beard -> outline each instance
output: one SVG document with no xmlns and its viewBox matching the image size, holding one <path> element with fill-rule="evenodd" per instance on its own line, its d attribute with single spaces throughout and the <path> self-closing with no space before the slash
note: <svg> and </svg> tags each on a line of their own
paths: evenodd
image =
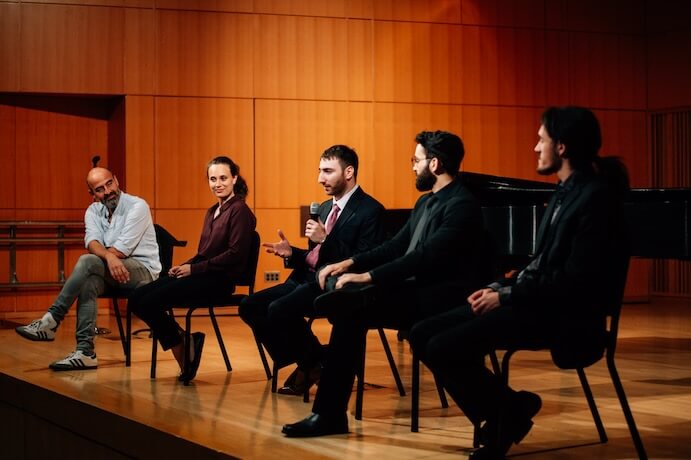
<svg viewBox="0 0 691 460">
<path fill-rule="evenodd" d="M 334 184 L 330 186 L 329 190 L 327 191 L 327 195 L 332 196 L 342 196 L 347 187 L 347 183 L 344 175 L 342 175 Z"/>
<path fill-rule="evenodd" d="M 431 190 L 436 182 L 437 178 L 427 167 L 423 172 L 416 176 L 415 186 L 417 190 L 423 192 Z"/>
<path fill-rule="evenodd" d="M 112 213 L 117 207 L 119 203 L 120 193 L 119 189 L 117 192 L 114 192 L 110 195 L 102 200 L 101 201 L 104 206 Z"/>
<path fill-rule="evenodd" d="M 551 153 L 551 159 L 550 163 L 544 166 L 538 166 L 536 172 L 540 175 L 550 175 L 555 173 L 560 170 L 562 165 L 562 161 L 561 157 L 557 154 L 556 147 Z"/>
<path fill-rule="evenodd" d="M 546 176 L 549 175 L 556 173 L 560 169 L 557 165 L 553 164 L 552 165 L 545 167 L 541 167 L 537 168 L 536 172 L 540 175 Z"/>
</svg>

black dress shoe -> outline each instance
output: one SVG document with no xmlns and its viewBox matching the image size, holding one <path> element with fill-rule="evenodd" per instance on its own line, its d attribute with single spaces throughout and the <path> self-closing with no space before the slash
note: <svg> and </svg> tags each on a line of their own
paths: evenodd
<svg viewBox="0 0 691 460">
<path fill-rule="evenodd" d="M 284 395 L 299 396 L 303 395 L 315 384 L 319 381 L 321 374 L 321 365 L 316 365 L 307 372 L 304 371 L 299 368 L 294 371 L 288 378 L 282 387 L 277 390 L 277 393 Z"/>
<path fill-rule="evenodd" d="M 512 444 L 519 444 L 525 437 L 533 426 L 532 418 L 538 413 L 542 406 L 541 398 L 537 394 L 526 391 L 521 391 L 510 395 L 508 406 L 503 415 L 500 428 L 495 421 L 488 421 L 480 430 L 480 443 L 486 447 L 477 451 L 480 457 L 470 457 L 475 459 L 494 458 L 504 458 Z"/>
<path fill-rule="evenodd" d="M 205 339 L 205 334 L 200 332 L 190 334 L 193 345 L 194 357 L 188 364 L 178 378 L 178 380 L 183 382 L 188 383 L 195 378 L 200 364 L 203 347 Z"/>
<path fill-rule="evenodd" d="M 321 316 L 328 316 L 326 317 L 347 315 L 363 308 L 373 299 L 374 285 L 348 284 L 342 288 L 322 294 L 316 298 L 313 305 L 316 313 Z"/>
<path fill-rule="evenodd" d="M 325 416 L 318 414 L 312 414 L 299 422 L 284 425 L 281 432 L 288 437 L 314 437 L 337 434 L 344 434 L 348 433 L 348 423 L 347 416 L 345 413 L 335 417 Z"/>
</svg>

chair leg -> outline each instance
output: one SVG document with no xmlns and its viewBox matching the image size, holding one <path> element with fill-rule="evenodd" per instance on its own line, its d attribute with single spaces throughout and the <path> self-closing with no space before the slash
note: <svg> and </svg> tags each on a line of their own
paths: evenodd
<svg viewBox="0 0 691 460">
<path fill-rule="evenodd" d="M 413 353 L 412 366 L 411 412 L 411 432 L 419 432 L 419 403 L 420 371 L 420 361 Z"/>
<path fill-rule="evenodd" d="M 420 368 L 421 362 L 413 355 L 412 364 L 411 414 L 411 432 L 419 432 L 419 404 L 420 382 Z M 448 408 L 449 406 L 448 401 L 443 386 L 434 378 L 442 408 Z"/>
<path fill-rule="evenodd" d="M 436 379 L 436 377 L 434 377 L 435 383 L 438 393 L 442 408 L 448 408 L 449 406 L 445 391 L 443 387 Z"/>
<path fill-rule="evenodd" d="M 208 306 L 209 314 L 216 336 L 217 340 L 219 344 L 226 367 L 228 372 L 232 371 L 232 367 L 230 362 L 221 332 L 215 315 L 213 306 Z"/>
<path fill-rule="evenodd" d="M 607 366 L 621 406 L 633 441 L 640 460 L 647 460 L 647 454 L 641 439 L 622 384 L 614 362 L 613 354 L 607 353 Z"/>
<path fill-rule="evenodd" d="M 254 331 L 253 332 L 254 338 L 256 343 L 259 354 L 268 380 L 272 380 L 272 375 L 264 349 L 264 348 L 261 342 Z"/>
<path fill-rule="evenodd" d="M 496 350 L 492 350 L 489 354 L 490 361 L 492 368 L 492 369 L 496 376 L 501 374 L 501 369 L 496 352 Z"/>
<path fill-rule="evenodd" d="M 516 350 L 507 350 L 504 355 L 501 362 L 501 369 L 500 374 L 505 384 L 508 385 L 509 383 L 509 366 L 510 360 Z M 496 360 L 496 353 L 495 355 L 494 354 Z M 493 362 L 493 366 L 495 365 Z M 497 363 L 498 366 L 498 360 Z"/>
<path fill-rule="evenodd" d="M 608 439 L 603 423 L 596 404 L 588 381 L 584 369 L 578 367 L 577 373 L 590 410 L 599 435 L 600 441 L 602 443 L 606 443 Z"/>
<path fill-rule="evenodd" d="M 276 363 L 274 361 L 273 367 L 273 371 L 271 379 L 272 380 L 271 387 L 271 392 L 276 394 L 277 390 L 277 385 L 278 373 L 279 369 Z"/>
<path fill-rule="evenodd" d="M 122 347 L 126 362 L 126 366 L 129 366 L 129 356 L 127 342 L 129 338 L 125 336 L 125 332 L 122 323 L 121 313 L 119 307 L 118 303 L 117 298 L 113 297 L 112 299 L 112 303 L 121 340 Z"/>
<path fill-rule="evenodd" d="M 401 397 L 406 396 L 406 393 L 402 382 L 388 342 L 387 338 L 384 332 L 383 328 L 378 328 L 378 332 L 381 339 L 382 345 L 387 357 L 388 362 L 392 372 L 398 390 Z"/>
<path fill-rule="evenodd" d="M 132 313 L 130 309 L 128 304 L 127 306 L 126 311 L 126 346 L 125 359 L 126 357 L 125 363 L 126 367 L 131 367 L 131 355 L 132 333 Z"/>
<path fill-rule="evenodd" d="M 480 446 L 480 430 L 481 426 L 479 423 L 475 424 L 474 422 L 473 427 L 473 447 L 475 448 L 479 448 Z"/>
<path fill-rule="evenodd" d="M 158 340 L 155 334 L 152 334 L 152 350 L 151 357 L 150 378 L 155 380 L 156 376 L 157 353 L 158 347 Z"/>
</svg>

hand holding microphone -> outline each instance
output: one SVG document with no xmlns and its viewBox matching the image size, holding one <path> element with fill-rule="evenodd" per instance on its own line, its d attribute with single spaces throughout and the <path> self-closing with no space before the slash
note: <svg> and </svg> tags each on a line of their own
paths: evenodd
<svg viewBox="0 0 691 460">
<path fill-rule="evenodd" d="M 323 243 L 326 238 L 326 230 L 324 225 L 319 220 L 318 210 L 319 210 L 319 202 L 311 202 L 309 212 L 310 218 L 305 225 L 305 236 L 309 238 L 312 241 L 319 244 Z"/>
<path fill-rule="evenodd" d="M 319 219 L 319 208 L 320 204 L 317 202 L 312 202 L 309 207 L 309 216 L 311 220 L 318 221 Z"/>
</svg>

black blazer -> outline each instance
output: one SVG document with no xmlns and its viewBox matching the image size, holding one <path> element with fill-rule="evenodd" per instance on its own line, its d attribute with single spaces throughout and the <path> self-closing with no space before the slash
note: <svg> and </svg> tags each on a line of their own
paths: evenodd
<svg viewBox="0 0 691 460">
<path fill-rule="evenodd" d="M 465 301 L 468 295 L 491 279 L 492 269 L 487 248 L 487 233 L 484 228 L 480 206 L 473 194 L 457 178 L 434 195 L 438 201 L 434 206 L 419 242 L 411 252 L 406 253 L 417 224 L 432 193 L 423 194 L 417 201 L 409 219 L 400 231 L 390 240 L 371 251 L 354 256 L 353 272 L 369 271 L 375 284 L 380 286 L 395 285 L 414 277 L 418 308 L 424 308 L 421 317 L 444 311 Z"/>
<path fill-rule="evenodd" d="M 317 267 L 341 261 L 350 257 L 357 253 L 369 250 L 381 243 L 384 237 L 383 219 L 384 209 L 383 205 L 363 191 L 362 187 L 358 187 L 348 201 L 347 205 L 342 209 L 334 227 L 320 249 Z M 316 244 L 309 240 L 308 250 L 292 247 L 292 255 L 285 260 L 285 267 L 295 269 L 290 278 L 302 280 L 315 278 L 305 261 L 306 255 Z M 321 221 L 325 223 L 333 205 L 333 200 L 329 199 L 320 205 L 318 213 Z"/>
<path fill-rule="evenodd" d="M 517 311 L 535 315 L 536 319 L 545 322 L 550 331 L 549 338 L 555 363 L 561 367 L 570 368 L 588 365 L 600 358 L 603 354 L 606 313 L 621 301 L 629 259 L 628 242 L 621 195 L 603 179 L 593 174 L 573 173 L 573 189 L 567 194 L 553 222 L 548 222 L 558 201 L 557 193 L 552 197 L 538 231 L 538 247 L 539 263 L 536 269 L 526 272 L 519 282 L 514 278 L 499 283 L 511 289 L 499 289 L 501 305 L 513 305 Z"/>
</svg>

